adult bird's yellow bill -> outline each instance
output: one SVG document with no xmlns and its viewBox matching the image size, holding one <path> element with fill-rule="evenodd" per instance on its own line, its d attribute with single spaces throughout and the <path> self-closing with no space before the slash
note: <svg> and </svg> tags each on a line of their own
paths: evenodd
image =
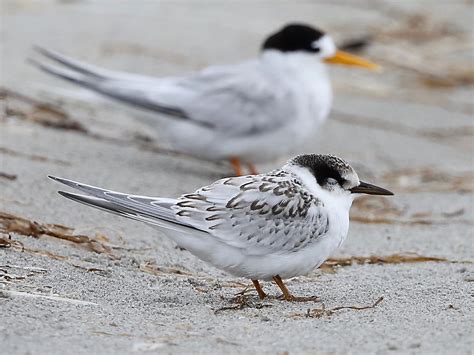
<svg viewBox="0 0 474 355">
<path fill-rule="evenodd" d="M 325 63 L 335 64 L 339 64 L 349 66 L 356 66 L 361 67 L 372 70 L 380 70 L 380 66 L 375 63 L 355 55 L 353 55 L 344 51 L 337 50 L 334 56 L 325 59 Z"/>
</svg>

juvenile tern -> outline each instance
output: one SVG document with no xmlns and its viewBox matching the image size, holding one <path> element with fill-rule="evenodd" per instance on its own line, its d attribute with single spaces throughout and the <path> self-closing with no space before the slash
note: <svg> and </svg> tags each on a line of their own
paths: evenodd
<svg viewBox="0 0 474 355">
<path fill-rule="evenodd" d="M 341 245 L 347 236 L 349 225 L 349 210 L 355 197 L 361 194 L 384 195 L 393 195 L 393 193 L 380 187 L 360 181 L 357 174 L 349 164 L 335 155 L 299 155 L 280 168 L 265 174 L 225 178 L 176 199 L 133 195 L 115 192 L 57 177 L 50 178 L 81 191 L 83 194 L 58 191 L 65 197 L 118 215 L 144 222 L 160 230 L 177 244 L 204 261 L 235 276 L 251 279 L 261 299 L 267 297 L 258 280 L 273 280 L 280 287 L 284 299 L 290 301 L 301 301 L 314 299 L 310 297 L 294 297 L 283 283 L 284 279 L 306 274 L 318 267 Z"/>
<path fill-rule="evenodd" d="M 209 160 L 229 160 L 237 175 L 242 175 L 242 163 L 247 164 L 252 173 L 257 173 L 254 164 L 271 160 L 283 155 L 294 153 L 326 118 L 330 110 L 332 99 L 331 85 L 324 63 L 336 63 L 376 69 L 377 65 L 355 56 L 337 50 L 332 38 L 320 30 L 304 24 L 289 24 L 270 36 L 264 41 L 258 58 L 235 64 L 209 67 L 199 72 L 177 77 L 156 78 L 103 69 L 80 62 L 53 51 L 41 48 L 36 48 L 39 53 L 55 62 L 56 66 L 31 60 L 43 71 L 125 104 L 159 131 L 164 131 L 176 150 Z M 158 124 L 156 114 L 164 114 L 173 118 L 168 124 Z"/>
</svg>

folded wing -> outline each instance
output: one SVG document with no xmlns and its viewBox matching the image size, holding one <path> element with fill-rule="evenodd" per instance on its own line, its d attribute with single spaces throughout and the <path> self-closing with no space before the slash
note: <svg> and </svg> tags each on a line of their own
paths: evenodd
<svg viewBox="0 0 474 355">
<path fill-rule="evenodd" d="M 235 65 L 210 67 L 200 72 L 182 77 L 168 78 L 154 78 L 103 69 L 78 61 L 53 51 L 37 47 L 37 51 L 45 57 L 55 62 L 58 66 L 34 61 L 30 61 L 43 71 L 111 98 L 140 109 L 159 113 L 186 120 L 194 124 L 234 136 L 256 134 L 279 129 L 288 123 L 296 114 L 293 103 L 294 99 L 290 91 L 279 83 L 277 77 L 268 72 L 258 60 L 250 61 Z"/>
<path fill-rule="evenodd" d="M 202 188 L 191 194 L 184 195 L 178 199 L 157 198 L 125 194 L 95 187 L 65 179 L 55 177 L 51 178 L 85 193 L 84 195 L 65 192 L 59 192 L 65 197 L 106 211 L 167 229 L 190 234 L 205 233 L 230 246 L 241 249 L 248 255 L 263 255 L 269 253 L 280 253 L 295 252 L 312 244 L 327 233 L 329 224 L 327 213 L 322 203 L 302 187 L 296 179 L 289 179 L 285 172 L 274 175 L 263 175 L 229 178 L 218 181 L 211 185 Z"/>
<path fill-rule="evenodd" d="M 289 180 L 287 176 L 271 176 L 260 175 L 256 176 L 238 177 L 221 180 L 192 194 L 182 196 L 172 208 L 176 211 L 177 219 L 198 229 L 205 231 L 227 244 L 246 250 L 247 254 L 257 254 L 294 252 L 306 247 L 321 238 L 328 230 L 328 217 L 323 205 L 319 200 L 309 193 L 295 180 Z"/>
</svg>

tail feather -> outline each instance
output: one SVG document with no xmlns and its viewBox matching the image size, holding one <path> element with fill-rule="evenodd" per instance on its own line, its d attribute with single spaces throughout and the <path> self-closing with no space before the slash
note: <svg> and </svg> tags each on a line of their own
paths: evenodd
<svg viewBox="0 0 474 355">
<path fill-rule="evenodd" d="M 167 105 L 159 101 L 154 95 L 150 95 L 148 88 L 150 85 L 155 84 L 155 80 L 149 78 L 144 76 L 107 70 L 90 65 L 45 48 L 35 46 L 34 48 L 38 53 L 54 62 L 54 64 L 46 64 L 29 58 L 29 62 L 37 67 L 44 72 L 91 90 L 95 92 L 137 108 L 164 114 L 177 118 L 186 119 L 190 118 L 187 113 L 180 108 Z M 208 127 L 213 126 L 203 122 L 194 121 L 194 123 Z M 145 85 L 142 87 L 136 83 Z"/>
<path fill-rule="evenodd" d="M 83 203 L 113 213 L 154 225 L 183 232 L 197 233 L 197 231 L 202 232 L 194 227 L 177 219 L 174 211 L 171 209 L 176 200 L 164 198 L 153 198 L 144 196 L 130 195 L 103 189 L 70 180 L 52 176 L 48 176 L 53 180 L 74 188 L 87 194 L 83 195 L 59 191 L 61 195 L 78 202 Z"/>
<path fill-rule="evenodd" d="M 183 226 L 180 227 L 174 223 L 156 218 L 149 217 L 138 212 L 132 209 L 127 208 L 113 203 L 104 199 L 90 196 L 73 193 L 62 191 L 58 191 L 59 194 L 69 199 L 95 208 L 103 210 L 110 213 L 156 226 L 168 229 L 183 231 Z"/>
<path fill-rule="evenodd" d="M 76 72 L 78 72 L 84 75 L 93 77 L 97 79 L 105 79 L 111 75 L 105 69 L 101 69 L 93 66 L 74 59 L 68 57 L 59 53 L 39 46 L 34 46 L 34 48 L 37 52 L 53 61 L 62 65 Z"/>
<path fill-rule="evenodd" d="M 29 59 L 29 62 L 44 72 L 63 79 L 72 83 L 94 90 L 96 90 L 96 86 L 95 83 L 98 79 L 91 79 L 79 73 L 64 69 L 61 69 L 50 65 L 44 64 L 32 59 Z"/>
<path fill-rule="evenodd" d="M 175 213 L 173 212 L 171 208 L 175 201 L 174 199 L 158 198 L 126 194 L 104 189 L 70 180 L 53 176 L 49 176 L 51 179 L 71 187 L 87 194 L 123 207 L 153 218 L 157 218 L 164 219 L 170 222 L 179 223 L 176 219 Z"/>
</svg>

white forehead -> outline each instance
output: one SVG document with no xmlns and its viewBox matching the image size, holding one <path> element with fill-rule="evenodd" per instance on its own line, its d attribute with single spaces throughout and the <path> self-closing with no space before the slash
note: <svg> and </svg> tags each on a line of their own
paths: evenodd
<svg viewBox="0 0 474 355">
<path fill-rule="evenodd" d="M 319 39 L 312 44 L 313 48 L 315 47 L 319 47 L 320 49 L 319 55 L 324 58 L 334 56 L 336 52 L 336 47 L 334 42 L 332 38 L 328 35 L 325 35 Z"/>
<path fill-rule="evenodd" d="M 360 181 L 358 176 L 356 172 L 351 168 L 351 169 L 341 174 L 341 177 L 346 180 L 343 187 L 346 189 L 349 189 L 359 185 L 360 183 Z"/>
</svg>

